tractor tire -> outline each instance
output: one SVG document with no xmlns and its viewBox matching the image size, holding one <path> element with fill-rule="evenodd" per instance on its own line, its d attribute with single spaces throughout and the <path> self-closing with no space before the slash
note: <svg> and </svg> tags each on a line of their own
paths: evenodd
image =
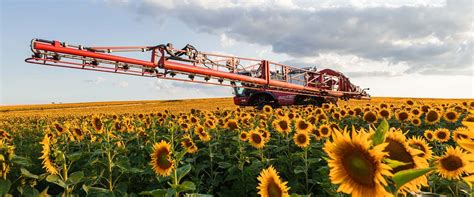
<svg viewBox="0 0 474 197">
<path fill-rule="evenodd" d="M 276 102 L 271 96 L 262 94 L 263 95 L 258 95 L 253 99 L 252 100 L 253 106 L 255 106 L 257 110 L 262 110 L 265 105 L 268 105 L 272 107 L 273 108 L 277 107 L 277 103 Z"/>
</svg>

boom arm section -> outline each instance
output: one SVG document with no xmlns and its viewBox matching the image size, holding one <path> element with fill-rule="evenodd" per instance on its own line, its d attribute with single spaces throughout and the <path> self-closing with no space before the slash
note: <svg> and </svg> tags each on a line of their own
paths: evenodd
<svg viewBox="0 0 474 197">
<path fill-rule="evenodd" d="M 166 79 L 234 87 L 241 87 L 265 91 L 265 90 L 313 96 L 329 97 L 347 99 L 353 98 L 358 99 L 370 99 L 370 95 L 350 82 L 342 73 L 330 70 L 315 71 L 315 70 L 297 68 L 265 60 L 256 59 L 200 52 L 190 44 L 181 49 L 175 49 L 172 44 L 149 46 L 103 47 L 87 47 L 80 45 L 72 45 L 64 42 L 35 39 L 31 40 L 32 57 L 24 60 L 29 63 L 96 71 Z M 150 52 L 150 59 L 146 60 L 118 55 L 114 55 L 120 52 Z"/>
</svg>

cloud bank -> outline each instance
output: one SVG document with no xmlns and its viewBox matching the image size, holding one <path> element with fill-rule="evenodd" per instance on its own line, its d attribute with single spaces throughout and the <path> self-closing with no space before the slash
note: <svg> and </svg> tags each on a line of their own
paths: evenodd
<svg viewBox="0 0 474 197">
<path fill-rule="evenodd" d="M 287 54 L 294 58 L 294 63 L 303 59 L 319 59 L 330 54 L 337 54 L 343 56 L 351 56 L 388 65 L 408 65 L 401 73 L 418 73 L 426 75 L 435 75 L 442 73 L 449 75 L 472 75 L 473 47 L 473 35 L 474 31 L 473 16 L 473 2 L 468 0 L 430 1 L 352 1 L 348 3 L 344 1 L 322 1 L 317 4 L 312 1 L 277 1 L 239 1 L 223 0 L 201 1 L 175 0 L 146 0 L 128 4 L 139 14 L 161 21 L 171 18 L 177 19 L 196 31 L 210 33 L 219 36 L 224 47 L 232 46 L 237 41 L 259 44 L 265 46 L 270 46 L 273 52 Z M 382 69 L 377 72 L 387 72 Z"/>
</svg>

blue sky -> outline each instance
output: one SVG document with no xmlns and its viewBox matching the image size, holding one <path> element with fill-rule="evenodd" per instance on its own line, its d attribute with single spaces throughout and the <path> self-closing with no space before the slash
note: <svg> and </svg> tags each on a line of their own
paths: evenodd
<svg viewBox="0 0 474 197">
<path fill-rule="evenodd" d="M 23 60 L 31 54 L 29 45 L 32 38 L 42 38 L 89 46 L 153 45 L 171 42 L 176 46 L 183 46 L 189 42 L 202 51 L 223 53 L 241 56 L 269 59 L 298 66 L 305 65 L 334 68 L 348 74 L 354 84 L 371 88 L 370 93 L 375 96 L 474 98 L 472 55 L 472 14 L 472 1 L 467 1 L 470 12 L 461 18 L 471 20 L 470 26 L 452 19 L 451 13 L 439 14 L 444 18 L 417 21 L 401 18 L 390 26 L 384 26 L 379 24 L 392 24 L 382 19 L 375 20 L 380 10 L 388 9 L 393 16 L 422 12 L 430 18 L 431 9 L 447 10 L 452 8 L 449 2 L 435 1 L 413 3 L 386 1 L 390 3 L 360 4 L 328 1 L 311 9 L 311 3 L 306 1 L 248 1 L 241 2 L 221 0 L 209 1 L 104 1 L 45 1 L 7 0 L 1 2 L 0 105 L 39 103 L 132 100 L 156 100 L 232 96 L 230 88 L 184 83 L 145 78 L 66 69 L 27 64 Z M 452 20 L 455 25 L 450 31 L 430 27 L 449 24 Z M 353 38 L 336 43 L 342 35 Z M 297 24 L 309 16 L 307 26 Z M 343 22 L 346 29 L 336 28 Z M 377 45 L 384 41 L 391 45 Z M 373 35 L 365 32 L 382 32 Z M 342 29 L 345 34 L 337 35 Z M 315 33 L 308 34 L 306 29 Z M 370 37 L 377 37 L 376 42 Z"/>
</svg>

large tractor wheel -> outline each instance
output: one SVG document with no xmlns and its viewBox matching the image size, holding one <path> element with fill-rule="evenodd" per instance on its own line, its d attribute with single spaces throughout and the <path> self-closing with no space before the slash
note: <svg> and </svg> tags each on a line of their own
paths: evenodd
<svg viewBox="0 0 474 197">
<path fill-rule="evenodd" d="M 251 102 L 254 107 L 255 105 L 257 109 L 260 110 L 266 105 L 268 105 L 274 108 L 277 107 L 277 103 L 270 95 L 264 94 L 258 94 L 260 95 L 255 95 Z"/>
</svg>

